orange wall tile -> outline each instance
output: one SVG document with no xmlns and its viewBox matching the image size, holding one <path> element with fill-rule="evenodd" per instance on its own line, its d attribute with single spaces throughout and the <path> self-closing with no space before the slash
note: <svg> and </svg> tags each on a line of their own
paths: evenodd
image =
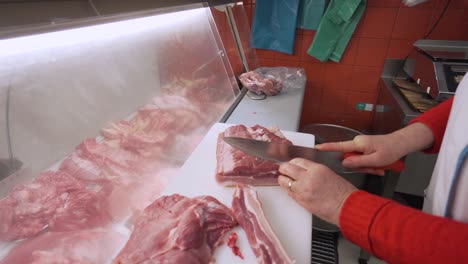
<svg viewBox="0 0 468 264">
<path fill-rule="evenodd" d="M 368 130 L 372 117 L 372 112 L 361 111 L 355 110 L 356 103 L 361 102 L 375 104 L 377 96 L 377 85 L 385 58 L 405 58 L 412 49 L 412 45 L 416 40 L 422 38 L 435 22 L 447 0 L 433 0 L 412 8 L 405 7 L 400 0 L 368 0 L 368 6 L 364 15 L 354 34 L 340 63 L 327 62 L 323 63 L 310 56 L 306 53 L 314 37 L 315 31 L 298 29 L 296 33 L 296 39 L 293 56 L 269 50 L 256 50 L 260 66 L 283 66 L 304 67 L 308 78 L 303 105 L 303 110 L 301 120 L 301 126 L 312 123 L 331 123 L 345 126 L 360 130 Z M 468 0 L 453 0 L 447 12 L 431 35 L 431 39 L 453 39 L 468 40 Z M 255 1 L 243 1 L 251 17 L 255 6 Z"/>
</svg>

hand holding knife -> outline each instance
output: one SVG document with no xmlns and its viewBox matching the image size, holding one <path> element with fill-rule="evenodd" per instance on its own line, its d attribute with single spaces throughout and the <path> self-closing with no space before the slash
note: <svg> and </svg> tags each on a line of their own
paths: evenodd
<svg viewBox="0 0 468 264">
<path fill-rule="evenodd" d="M 359 169 L 364 170 L 368 168 L 363 168 L 355 169 L 347 168 L 342 165 L 342 161 L 347 158 L 352 156 L 363 155 L 359 153 L 345 153 L 334 151 L 322 151 L 312 148 L 285 144 L 283 143 L 268 142 L 251 139 L 232 137 L 224 137 L 224 141 L 236 148 L 243 151 L 249 155 L 263 159 L 281 163 L 282 162 L 287 162 L 295 158 L 303 158 L 325 165 L 337 173 L 354 173 L 359 172 Z M 394 162 L 394 163 L 371 169 L 384 170 L 389 170 L 397 172 L 401 172 L 405 166 L 401 160 Z"/>
</svg>

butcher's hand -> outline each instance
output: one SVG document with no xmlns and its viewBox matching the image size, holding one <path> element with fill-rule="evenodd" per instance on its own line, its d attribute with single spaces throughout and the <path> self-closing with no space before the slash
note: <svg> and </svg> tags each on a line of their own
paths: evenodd
<svg viewBox="0 0 468 264">
<path fill-rule="evenodd" d="M 286 163 L 281 164 L 279 170 L 282 175 L 278 179 L 280 186 L 300 205 L 313 214 L 328 222 L 338 225 L 340 212 L 344 202 L 352 192 L 358 190 L 353 185 L 335 173 L 325 166 L 308 160 L 298 158 Z"/>
<path fill-rule="evenodd" d="M 352 156 L 343 160 L 343 166 L 350 168 L 357 169 L 363 172 L 379 175 L 384 175 L 384 171 L 377 169 L 370 169 L 373 167 L 379 167 L 388 165 L 393 163 L 402 157 L 412 152 L 430 147 L 433 142 L 433 138 L 432 131 L 425 125 L 421 123 L 415 123 L 411 125 L 390 134 L 373 136 L 361 135 L 357 136 L 351 141 L 328 143 L 321 144 L 316 146 L 317 149 L 325 151 L 356 152 L 362 153 L 363 155 Z"/>
</svg>

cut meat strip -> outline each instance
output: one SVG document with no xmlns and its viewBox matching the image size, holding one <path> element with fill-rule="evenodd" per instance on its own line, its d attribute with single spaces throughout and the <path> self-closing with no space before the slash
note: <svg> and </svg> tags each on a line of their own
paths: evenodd
<svg viewBox="0 0 468 264">
<path fill-rule="evenodd" d="M 245 232 L 249 241 L 251 247 L 257 259 L 257 263 L 263 264 L 288 263 L 293 263 L 273 231 L 264 214 L 261 203 L 256 192 L 252 187 L 244 186 L 238 186 L 234 193 L 232 203 L 232 210 L 236 219 Z"/>
<path fill-rule="evenodd" d="M 83 264 L 100 263 L 106 263 L 115 254 L 125 241 L 125 237 L 113 231 L 98 229 L 100 230 L 88 230 L 72 232 L 48 232 L 31 239 L 23 241 L 16 245 L 3 260 L 0 260 L 0 264 L 11 264 L 26 263 L 43 264 L 58 263 L 62 264 L 77 263 Z"/>
<path fill-rule="evenodd" d="M 227 242 L 227 246 L 230 247 L 234 255 L 240 257 L 238 258 L 244 259 L 244 258 L 240 250 L 236 245 L 238 237 L 236 233 L 234 232 L 228 236 Z"/>
<path fill-rule="evenodd" d="M 202 196 L 194 198 L 189 198 L 175 194 L 170 196 L 164 196 L 158 199 L 145 209 L 143 213 L 138 219 L 130 238 L 125 246 L 113 262 L 116 263 L 210 263 L 215 249 L 222 241 L 222 236 L 237 224 L 232 215 L 231 210 L 214 198 L 209 196 Z"/>
<path fill-rule="evenodd" d="M 279 130 L 273 130 L 273 132 L 263 127 L 258 125 L 248 128 L 242 125 L 236 125 L 228 128 L 218 136 L 217 149 L 216 155 L 217 159 L 216 180 L 221 184 L 227 186 L 232 186 L 238 184 L 263 185 L 277 185 L 277 178 L 279 175 L 278 169 L 279 167 L 276 163 L 256 158 L 246 154 L 244 152 L 233 147 L 223 141 L 223 136 L 231 136 L 236 137 L 249 138 L 258 140 L 278 142 L 288 144 L 292 144 L 289 140 L 285 139 Z"/>
<path fill-rule="evenodd" d="M 48 171 L 38 176 L 32 183 L 16 186 L 4 199 L 0 200 L 0 209 L 1 213 L 0 220 L 0 241 L 10 241 L 35 236 L 45 228 L 54 215 L 57 209 L 64 204 L 70 192 L 77 190 L 83 187 L 76 179 L 65 173 Z"/>
</svg>

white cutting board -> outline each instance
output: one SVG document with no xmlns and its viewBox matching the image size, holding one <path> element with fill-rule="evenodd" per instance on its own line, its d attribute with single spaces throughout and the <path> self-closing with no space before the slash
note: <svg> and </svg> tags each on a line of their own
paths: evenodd
<svg viewBox="0 0 468 264">
<path fill-rule="evenodd" d="M 279 187 L 272 186 L 270 187 L 256 187 L 267 219 L 290 257 L 299 264 L 310 263 L 311 255 L 312 215 L 297 204 Z M 189 197 L 193 197 L 201 195 L 209 195 L 213 196 L 230 208 L 234 189 L 218 185 L 215 179 L 216 157 L 216 146 L 218 134 L 223 132 L 230 124 L 217 123 L 210 130 L 181 168 L 178 174 L 168 185 L 163 195 L 180 194 Z M 230 249 L 224 244 L 216 249 L 214 256 L 217 264 L 232 263 L 256 263 L 256 259 L 251 249 L 245 234 L 239 226 L 232 230 L 239 234 L 238 245 L 244 257 L 244 261 L 233 255 Z M 286 137 L 296 145 L 314 147 L 314 135 L 294 132 L 282 131 Z"/>
</svg>

